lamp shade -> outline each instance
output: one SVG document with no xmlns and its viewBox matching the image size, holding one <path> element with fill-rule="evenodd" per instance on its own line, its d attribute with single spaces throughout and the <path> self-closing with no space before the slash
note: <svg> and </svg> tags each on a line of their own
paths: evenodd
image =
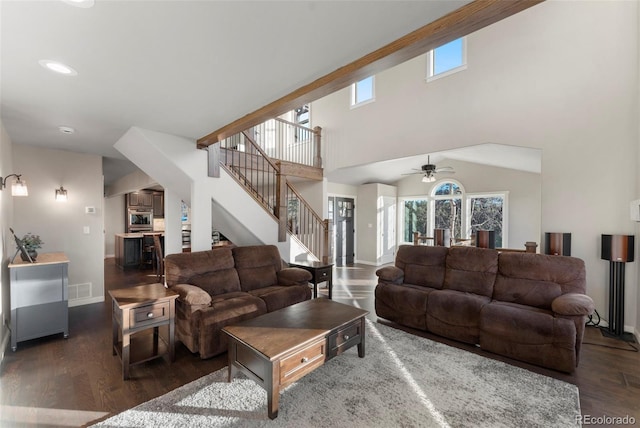
<svg viewBox="0 0 640 428">
<path fill-rule="evenodd" d="M 486 248 L 495 249 L 495 231 L 491 230 L 476 230 L 476 247 L 482 248 Z"/>
<path fill-rule="evenodd" d="M 554 255 L 571 256 L 571 233 L 562 233 L 547 232 L 545 235 L 545 254 Z"/>
<path fill-rule="evenodd" d="M 634 235 L 609 235 L 601 234 L 601 259 L 617 262 L 632 262 L 634 259 Z"/>
<path fill-rule="evenodd" d="M 18 178 L 13 182 L 12 187 L 12 196 L 28 196 L 28 189 L 26 183 L 26 181 L 19 178 Z"/>
</svg>

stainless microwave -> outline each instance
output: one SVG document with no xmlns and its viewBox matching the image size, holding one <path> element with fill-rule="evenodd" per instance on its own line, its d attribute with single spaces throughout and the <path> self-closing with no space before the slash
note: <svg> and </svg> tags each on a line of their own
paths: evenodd
<svg viewBox="0 0 640 428">
<path fill-rule="evenodd" d="M 152 230 L 153 226 L 153 210 L 141 210 L 129 209 L 128 211 L 127 220 L 128 224 L 127 224 L 129 231 L 144 230 Z"/>
</svg>

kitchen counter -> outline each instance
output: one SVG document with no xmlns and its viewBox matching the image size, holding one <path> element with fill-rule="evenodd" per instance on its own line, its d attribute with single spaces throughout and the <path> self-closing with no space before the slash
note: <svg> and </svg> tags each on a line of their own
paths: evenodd
<svg viewBox="0 0 640 428">
<path fill-rule="evenodd" d="M 117 238 L 130 239 L 141 239 L 144 233 L 140 232 L 136 232 L 134 233 L 121 233 L 115 234 L 116 239 Z M 160 236 L 164 236 L 164 232 L 143 232 L 146 234 L 159 234 Z"/>
<path fill-rule="evenodd" d="M 117 266 L 122 269 L 137 267 L 141 266 L 142 251 L 143 245 L 142 241 L 143 235 L 142 231 L 135 233 L 121 233 L 115 234 L 115 261 Z M 164 236 L 164 232 L 144 232 L 144 234 L 158 234 L 163 240 Z"/>
</svg>

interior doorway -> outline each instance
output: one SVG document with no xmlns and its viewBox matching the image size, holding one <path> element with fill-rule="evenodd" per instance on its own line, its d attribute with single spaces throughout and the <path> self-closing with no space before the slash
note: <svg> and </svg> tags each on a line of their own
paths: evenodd
<svg viewBox="0 0 640 428">
<path fill-rule="evenodd" d="M 355 232 L 354 227 L 355 205 L 353 198 L 339 197 L 329 197 L 328 203 L 329 211 L 329 218 L 333 220 L 334 228 L 334 248 L 335 262 L 336 266 L 344 266 L 354 264 L 354 238 Z"/>
</svg>

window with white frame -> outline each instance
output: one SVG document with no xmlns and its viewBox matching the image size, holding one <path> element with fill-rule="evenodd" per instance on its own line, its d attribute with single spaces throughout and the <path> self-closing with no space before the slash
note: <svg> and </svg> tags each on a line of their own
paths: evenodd
<svg viewBox="0 0 640 428">
<path fill-rule="evenodd" d="M 415 199 L 404 199 L 401 206 L 403 211 L 402 216 L 403 226 L 402 224 L 403 242 L 413 242 L 413 233 L 418 232 L 424 236 L 430 236 L 430 233 L 427 233 L 429 220 L 428 215 L 429 210 L 428 209 L 429 201 L 425 198 L 417 198 Z"/>
<path fill-rule="evenodd" d="M 466 38 L 464 37 L 452 41 L 428 52 L 427 55 L 427 81 L 429 81 L 455 73 L 462 70 L 466 69 Z"/>
<path fill-rule="evenodd" d="M 467 196 L 467 229 L 469 235 L 473 235 L 479 230 L 491 230 L 495 232 L 495 248 L 501 248 L 506 244 L 505 215 L 507 193 L 498 193 L 496 194 L 479 195 L 477 194 Z"/>
<path fill-rule="evenodd" d="M 496 240 L 495 244 L 496 248 L 507 246 L 507 222 L 508 192 L 476 193 L 466 193 L 462 184 L 454 180 L 449 180 L 436 183 L 429 196 L 402 198 L 400 204 L 402 211 L 399 222 L 403 243 L 413 243 L 413 233 L 418 232 L 424 236 L 433 236 L 433 228 L 450 229 L 452 240 L 469 240 L 477 230 L 491 230 L 495 231 Z"/>
<path fill-rule="evenodd" d="M 434 187 L 432 191 L 433 205 L 433 222 L 434 228 L 441 229 L 449 229 L 451 238 L 454 239 L 460 239 L 465 237 L 462 228 L 462 205 L 464 189 L 461 184 L 451 181 L 446 181 Z"/>
<path fill-rule="evenodd" d="M 374 101 L 374 76 L 370 76 L 351 85 L 351 107 L 355 107 L 364 104 Z"/>
</svg>

